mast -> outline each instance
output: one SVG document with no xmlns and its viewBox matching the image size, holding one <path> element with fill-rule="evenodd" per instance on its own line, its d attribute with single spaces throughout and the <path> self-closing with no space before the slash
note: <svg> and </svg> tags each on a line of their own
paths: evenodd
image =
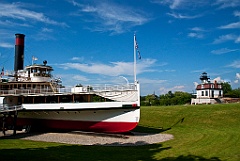
<svg viewBox="0 0 240 161">
<path fill-rule="evenodd" d="M 136 72 L 136 52 L 137 44 L 136 40 L 136 36 L 134 33 L 134 83 L 138 82 L 137 81 Z"/>
<path fill-rule="evenodd" d="M 136 68 L 137 70 L 136 65 L 136 52 L 139 52 L 138 48 L 138 44 L 136 40 L 136 34 L 134 34 L 134 81 L 135 87 L 138 93 L 138 98 L 137 105 L 140 106 L 140 86 L 137 80 L 137 73 Z"/>
</svg>

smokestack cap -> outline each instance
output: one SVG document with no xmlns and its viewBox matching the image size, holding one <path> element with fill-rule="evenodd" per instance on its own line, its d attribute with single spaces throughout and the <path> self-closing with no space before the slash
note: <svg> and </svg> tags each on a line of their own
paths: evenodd
<svg viewBox="0 0 240 161">
<path fill-rule="evenodd" d="M 18 37 L 23 37 L 24 39 L 25 35 L 24 34 L 16 33 L 15 36 Z"/>
</svg>

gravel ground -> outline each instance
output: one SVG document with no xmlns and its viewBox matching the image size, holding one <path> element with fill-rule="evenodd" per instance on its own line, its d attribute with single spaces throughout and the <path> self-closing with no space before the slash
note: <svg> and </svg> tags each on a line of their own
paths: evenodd
<svg viewBox="0 0 240 161">
<path fill-rule="evenodd" d="M 0 134 L 0 138 L 18 138 L 26 140 L 42 141 L 47 142 L 53 142 L 70 144 L 89 145 L 115 146 L 135 146 L 151 144 L 163 142 L 168 140 L 173 139 L 173 135 L 169 134 L 157 134 L 143 133 L 131 132 L 133 133 L 122 135 L 124 134 L 106 134 L 98 133 L 84 132 L 74 131 L 76 132 L 62 133 L 51 132 L 45 133 L 31 133 L 27 134 L 23 132 L 17 132 L 17 136 L 11 136 L 12 134 L 12 130 L 11 132 L 10 130 L 6 132 L 6 136 L 3 136 L 3 134 Z"/>
</svg>

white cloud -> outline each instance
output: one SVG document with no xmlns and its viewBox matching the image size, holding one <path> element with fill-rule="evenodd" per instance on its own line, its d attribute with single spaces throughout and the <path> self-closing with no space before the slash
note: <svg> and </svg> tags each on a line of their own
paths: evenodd
<svg viewBox="0 0 240 161">
<path fill-rule="evenodd" d="M 171 10 L 172 9 L 178 8 L 181 4 L 182 0 L 173 0 L 173 2 L 170 6 Z"/>
<path fill-rule="evenodd" d="M 151 0 L 152 3 L 155 3 L 161 5 L 165 5 L 169 6 L 169 8 L 173 10 L 186 9 L 192 10 L 202 8 L 200 7 L 211 6 L 215 6 L 221 9 L 232 7 L 232 8 L 239 7 L 240 5 L 240 1 L 238 0 L 216 0 L 212 1 L 202 0 L 195 1 L 191 0 Z"/>
<path fill-rule="evenodd" d="M 200 69 L 189 71 L 192 73 L 199 73 L 197 74 L 201 73 L 201 75 L 204 71 L 205 72 L 209 70 L 208 68 L 203 68 L 205 69 Z M 199 74 L 199 76 L 200 76 L 200 75 Z"/>
<path fill-rule="evenodd" d="M 176 70 L 172 69 L 168 69 L 164 70 L 164 72 L 176 72 Z"/>
<path fill-rule="evenodd" d="M 239 51 L 239 49 L 230 49 L 226 48 L 222 48 L 217 50 L 212 50 L 211 53 L 213 54 L 217 54 L 218 55 L 232 52 Z"/>
<path fill-rule="evenodd" d="M 195 82 L 193 82 L 195 89 L 199 83 Z"/>
<path fill-rule="evenodd" d="M 29 27 L 32 26 L 26 23 L 21 23 L 23 22 L 19 23 L 8 20 L 2 20 L 4 21 L 0 21 L 0 25 L 3 26 L 8 26 L 6 27 L 13 26 L 20 26 L 25 27 Z"/>
<path fill-rule="evenodd" d="M 220 9 L 229 8 L 230 7 L 234 8 L 235 7 L 239 7 L 240 5 L 240 1 L 238 0 L 216 0 L 215 5 L 218 5 Z"/>
<path fill-rule="evenodd" d="M 46 16 L 42 13 L 37 12 L 26 9 L 23 8 L 24 5 L 20 3 L 14 3 L 10 4 L 4 3 L 0 3 L 0 17 L 4 17 L 10 19 L 16 20 L 20 20 L 24 22 L 27 22 L 31 23 L 31 21 L 36 21 L 48 24 L 57 25 L 65 27 L 68 26 L 64 23 L 63 23 L 52 20 Z M 11 23 L 13 23 L 9 20 L 6 22 Z"/>
<path fill-rule="evenodd" d="M 234 22 L 229 24 L 218 27 L 220 29 L 236 29 L 240 28 L 240 21 L 236 22 Z M 232 14 L 236 17 L 240 17 L 240 12 L 238 11 L 236 11 Z"/>
<path fill-rule="evenodd" d="M 165 82 L 166 82 L 166 80 L 156 79 L 140 78 L 139 77 L 139 82 L 140 80 L 141 84 L 161 84 Z"/>
<path fill-rule="evenodd" d="M 71 78 L 77 81 L 84 81 L 85 82 L 90 80 L 84 76 L 79 75 L 75 75 L 72 77 Z"/>
<path fill-rule="evenodd" d="M 204 32 L 205 32 L 207 31 L 200 27 L 194 27 L 189 30 L 192 32 L 188 33 L 188 37 L 200 39 L 204 38 Z"/>
<path fill-rule="evenodd" d="M 226 34 L 228 35 L 223 35 L 218 37 L 218 38 L 213 41 L 213 44 L 217 44 L 222 43 L 228 41 L 234 41 L 235 43 L 239 43 L 240 41 L 240 36 L 239 36 L 232 34 Z"/>
<path fill-rule="evenodd" d="M 7 48 L 14 48 L 14 45 L 9 43 L 0 43 L 0 47 Z"/>
<path fill-rule="evenodd" d="M 236 60 L 229 65 L 227 67 L 240 68 L 240 60 Z"/>
<path fill-rule="evenodd" d="M 235 11 L 234 14 L 234 16 L 239 17 L 240 17 L 240 11 Z"/>
<path fill-rule="evenodd" d="M 112 76 L 127 75 L 133 75 L 133 63 L 131 62 L 112 62 L 111 64 L 93 63 L 89 64 L 73 63 L 66 63 L 58 65 L 58 66 L 67 70 L 68 69 L 73 69 L 81 71 L 86 73 L 97 74 Z M 154 59 L 142 59 L 137 65 L 137 73 L 151 72 L 156 71 L 150 68 L 155 65 L 156 60 Z"/>
<path fill-rule="evenodd" d="M 38 32 L 34 38 L 34 39 L 38 41 L 43 40 L 57 40 L 55 39 L 57 38 L 52 35 L 48 33 L 50 32 L 44 31 L 46 32 L 41 31 L 39 32 Z"/>
<path fill-rule="evenodd" d="M 201 39 L 202 38 L 205 36 L 201 33 L 196 33 L 190 32 L 192 33 L 188 33 L 188 37 Z"/>
<path fill-rule="evenodd" d="M 181 9 L 187 9 L 191 8 L 189 9 L 198 8 L 204 6 L 207 4 L 209 4 L 209 2 L 204 0 L 193 1 L 191 0 L 153 0 L 150 2 L 155 3 L 161 5 L 168 5 L 170 9 L 174 10 Z"/>
<path fill-rule="evenodd" d="M 64 82 L 64 86 L 68 88 L 69 87 L 75 86 L 76 84 L 80 84 L 84 85 L 87 84 L 87 86 L 90 82 L 90 84 L 94 84 L 96 82 L 96 78 L 94 82 L 91 82 L 91 79 L 87 78 L 86 76 L 75 74 L 58 74 L 54 76 L 57 78 L 62 78 L 60 79 Z"/>
<path fill-rule="evenodd" d="M 221 26 L 218 28 L 223 29 L 231 29 L 240 28 L 240 22 L 234 22 L 236 23 L 231 23 L 227 25 Z"/>
<path fill-rule="evenodd" d="M 193 19 L 201 17 L 203 15 L 198 14 L 200 15 L 185 15 L 177 13 L 167 13 L 167 15 L 171 16 L 177 19 Z"/>
<path fill-rule="evenodd" d="M 236 73 L 236 78 L 239 79 L 240 79 L 240 73 Z"/>
<path fill-rule="evenodd" d="M 49 32 L 47 33 L 53 32 L 53 30 L 45 27 L 43 29 L 42 27 L 42 32 Z"/>
<path fill-rule="evenodd" d="M 71 60 L 76 61 L 83 61 L 84 59 L 84 57 L 72 57 Z"/>
<path fill-rule="evenodd" d="M 186 87 L 182 86 L 176 86 L 168 88 L 164 87 L 162 87 L 158 90 L 160 90 L 160 94 L 165 94 L 169 92 L 170 91 L 174 92 L 173 93 L 177 91 L 181 91 Z"/>
<path fill-rule="evenodd" d="M 234 81 L 235 84 L 239 83 L 240 77 L 240 73 L 236 73 L 236 79 Z"/>
<path fill-rule="evenodd" d="M 235 41 L 235 43 L 240 43 L 240 36 L 238 36 Z"/>
<path fill-rule="evenodd" d="M 203 28 L 199 27 L 194 27 L 189 30 L 191 30 L 197 32 L 204 32 L 205 30 Z"/>
<path fill-rule="evenodd" d="M 125 32 L 135 26 L 141 25 L 147 23 L 150 19 L 145 15 L 149 15 L 147 13 L 140 11 L 135 8 L 130 8 L 130 7 L 112 3 L 109 2 L 107 3 L 103 1 L 96 1 L 98 2 L 92 5 L 88 4 L 87 5 L 78 3 L 79 2 L 71 1 L 71 3 L 75 6 L 79 7 L 81 12 L 83 12 L 87 14 L 92 18 L 91 23 L 96 23 L 95 27 L 90 30 L 104 32 L 109 31 L 113 33 L 121 33 Z M 89 20 L 85 20 L 88 21 L 89 23 Z"/>
<path fill-rule="evenodd" d="M 217 77 L 213 79 L 212 82 L 216 82 L 214 81 L 221 82 L 226 82 L 220 78 L 222 77 Z"/>
</svg>

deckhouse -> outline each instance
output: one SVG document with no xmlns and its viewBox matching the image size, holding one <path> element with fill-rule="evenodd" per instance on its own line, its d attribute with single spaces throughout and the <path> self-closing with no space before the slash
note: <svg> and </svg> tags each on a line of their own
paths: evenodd
<svg viewBox="0 0 240 161">
<path fill-rule="evenodd" d="M 223 96 L 223 91 L 221 83 L 218 83 L 216 80 L 212 81 L 208 80 L 210 79 L 207 74 L 206 72 L 203 72 L 201 76 L 200 75 L 201 84 L 198 84 L 196 88 L 196 98 L 194 98 L 191 100 L 191 104 L 209 104 L 220 103 Z"/>
</svg>

